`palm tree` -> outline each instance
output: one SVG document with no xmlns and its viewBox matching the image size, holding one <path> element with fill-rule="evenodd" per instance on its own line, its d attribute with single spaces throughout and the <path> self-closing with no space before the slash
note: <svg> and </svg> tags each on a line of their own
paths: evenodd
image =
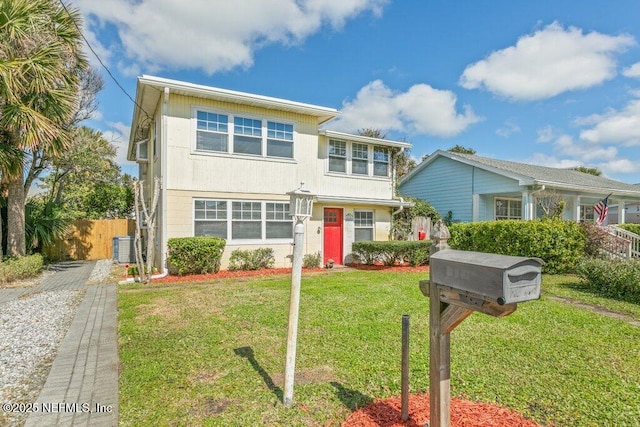
<svg viewBox="0 0 640 427">
<path fill-rule="evenodd" d="M 79 29 L 81 19 L 77 10 L 71 10 L 55 0 L 3 0 L 0 4 L 0 135 L 5 161 L 1 164 L 2 180 L 8 190 L 8 253 L 12 256 L 25 255 L 25 194 L 22 162 L 24 155 L 15 152 L 43 150 L 54 154 L 64 148 L 67 135 L 65 124 L 70 123 L 73 114 L 77 109 L 80 75 L 89 66 L 82 50 L 82 35 Z"/>
</svg>

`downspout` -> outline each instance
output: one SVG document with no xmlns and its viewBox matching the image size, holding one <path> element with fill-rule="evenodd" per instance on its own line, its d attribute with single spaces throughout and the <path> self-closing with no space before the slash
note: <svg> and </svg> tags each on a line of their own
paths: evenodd
<svg viewBox="0 0 640 427">
<path fill-rule="evenodd" d="M 168 104 L 170 92 L 169 88 L 165 86 L 164 93 L 161 121 L 162 134 L 160 143 L 161 147 L 160 153 L 161 171 L 161 184 L 160 189 L 161 193 L 162 233 L 162 240 L 160 243 L 160 257 L 163 268 L 162 274 L 150 277 L 153 279 L 161 278 L 168 275 L 167 254 L 167 191 L 166 187 L 167 173 L 167 127 Z"/>
</svg>

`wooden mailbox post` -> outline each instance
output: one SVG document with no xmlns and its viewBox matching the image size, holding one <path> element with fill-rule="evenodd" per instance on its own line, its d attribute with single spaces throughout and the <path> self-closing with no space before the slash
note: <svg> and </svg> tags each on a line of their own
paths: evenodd
<svg viewBox="0 0 640 427">
<path fill-rule="evenodd" d="M 450 427 L 450 332 L 475 310 L 496 317 L 507 316 L 516 310 L 518 302 L 538 299 L 540 295 L 541 273 L 542 260 L 535 258 L 516 257 L 445 249 L 431 254 L 430 265 L 430 280 L 420 282 L 420 288 L 423 294 L 430 298 L 430 427 Z"/>
</svg>

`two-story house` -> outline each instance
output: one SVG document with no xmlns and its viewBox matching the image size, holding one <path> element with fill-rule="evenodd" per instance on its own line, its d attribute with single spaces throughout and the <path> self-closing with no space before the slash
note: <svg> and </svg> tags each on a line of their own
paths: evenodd
<svg viewBox="0 0 640 427">
<path fill-rule="evenodd" d="M 319 127 L 340 115 L 335 109 L 286 100 L 149 76 L 138 77 L 128 156 L 139 163 L 139 178 L 144 181 L 148 198 L 154 177 L 159 177 L 161 182 L 157 220 L 156 264 L 166 268 L 167 239 L 174 237 L 217 236 L 227 240 L 222 268 L 227 266 L 230 253 L 235 249 L 274 248 L 277 266 L 291 266 L 293 223 L 289 213 L 289 197 L 285 194 L 300 187 L 300 183 L 317 195 L 312 217 L 305 222 L 305 253 L 321 253 L 325 263 L 331 258 L 337 265 L 348 261 L 352 243 L 359 240 L 388 240 L 393 213 L 403 206 L 402 199 L 395 197 L 394 154 L 409 147 L 408 143 L 323 130 Z"/>
</svg>

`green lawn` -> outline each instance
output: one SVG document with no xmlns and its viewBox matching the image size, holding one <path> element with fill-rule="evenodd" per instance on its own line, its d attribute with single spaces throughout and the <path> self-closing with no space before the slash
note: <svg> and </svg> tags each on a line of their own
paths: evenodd
<svg viewBox="0 0 640 427">
<path fill-rule="evenodd" d="M 428 300 L 418 290 L 418 281 L 426 278 L 425 274 L 360 271 L 311 274 L 303 276 L 294 407 L 286 409 L 281 403 L 287 331 L 290 278 L 286 276 L 221 280 L 213 283 L 187 284 L 125 285 L 119 291 L 120 386 L 120 423 L 124 425 L 284 425 L 339 425 L 354 408 L 364 406 L 374 398 L 400 394 L 400 343 L 402 314 L 411 315 L 411 392 L 428 391 Z M 571 276 L 544 276 L 542 300 L 520 304 L 514 315 L 499 319 L 475 312 L 452 333 L 452 395 L 467 399 L 491 402 L 516 410 L 543 424 L 586 426 L 638 426 L 640 418 L 640 327 L 550 299 L 553 294 L 586 300 L 597 297 L 581 291 Z M 640 318 L 637 305 L 613 301 L 615 308 Z"/>
</svg>

